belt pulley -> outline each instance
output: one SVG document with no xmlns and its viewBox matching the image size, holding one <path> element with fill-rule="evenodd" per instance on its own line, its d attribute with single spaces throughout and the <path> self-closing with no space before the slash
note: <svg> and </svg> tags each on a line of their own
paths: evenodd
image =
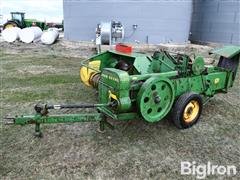
<svg viewBox="0 0 240 180">
<path fill-rule="evenodd" d="M 175 96 L 175 93 L 174 88 L 172 83 L 169 79 L 160 77 L 151 77 L 143 84 L 138 94 L 137 103 L 141 114 L 144 119 L 149 122 L 156 122 L 160 120 L 165 117 L 170 110 L 173 104 Z"/>
</svg>

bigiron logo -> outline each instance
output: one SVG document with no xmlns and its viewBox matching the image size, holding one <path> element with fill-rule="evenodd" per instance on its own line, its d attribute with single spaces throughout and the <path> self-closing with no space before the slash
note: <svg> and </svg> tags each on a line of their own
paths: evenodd
<svg viewBox="0 0 240 180">
<path fill-rule="evenodd" d="M 232 177 L 238 174 L 236 165 L 220 165 L 212 164 L 211 162 L 207 162 L 207 164 L 197 164 L 195 161 L 191 162 L 186 161 L 182 161 L 181 164 L 181 175 L 191 175 L 196 176 L 197 179 L 203 179 L 207 177 L 208 176 L 214 175 L 217 176 L 225 176 Z"/>
</svg>

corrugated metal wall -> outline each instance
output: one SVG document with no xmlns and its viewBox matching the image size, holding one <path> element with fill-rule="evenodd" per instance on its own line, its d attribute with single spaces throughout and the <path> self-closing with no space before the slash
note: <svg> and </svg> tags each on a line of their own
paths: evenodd
<svg viewBox="0 0 240 180">
<path fill-rule="evenodd" d="M 125 28 L 125 36 L 126 34 L 125 42 L 130 42 L 137 41 L 145 43 L 148 36 L 148 42 L 154 44 L 171 42 L 176 43 L 183 43 L 187 41 L 189 36 L 191 18 L 192 8 L 192 0 L 160 0 L 158 1 L 148 0 L 86 0 L 63 0 L 64 13 L 65 39 L 70 40 L 84 40 L 89 41 L 95 39 L 95 29 L 97 24 L 103 21 L 117 20 L 122 22 Z M 134 34 L 132 24 L 136 24 L 139 26 Z"/>
<path fill-rule="evenodd" d="M 205 42 L 213 42 L 231 44 L 236 44 L 240 45 L 240 0 L 193 0 L 193 12 L 191 30 L 191 34 L 190 39 L 194 41 Z"/>
</svg>

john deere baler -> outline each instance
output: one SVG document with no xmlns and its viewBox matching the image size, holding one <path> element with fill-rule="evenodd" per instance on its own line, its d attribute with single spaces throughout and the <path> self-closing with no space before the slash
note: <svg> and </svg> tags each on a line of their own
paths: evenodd
<svg viewBox="0 0 240 180">
<path fill-rule="evenodd" d="M 82 104 L 60 105 L 36 104 L 35 109 L 37 114 L 28 116 L 19 116 L 11 119 L 14 124 L 24 125 L 27 124 L 36 124 L 35 133 L 41 136 L 40 124 L 45 123 L 56 123 L 75 122 L 96 121 L 100 121 L 100 129 L 103 130 L 105 125 L 112 126 L 107 122 L 107 118 L 118 120 L 126 121 L 138 118 L 142 118 L 151 123 L 157 122 L 161 120 L 169 114 L 175 125 L 179 128 L 188 128 L 197 123 L 200 117 L 204 103 L 210 98 L 219 93 L 227 93 L 229 88 L 233 86 L 234 81 L 236 77 L 240 56 L 240 46 L 228 46 L 214 50 L 209 53 L 219 55 L 219 61 L 216 66 L 210 65 L 205 65 L 203 57 L 199 56 L 192 58 L 186 54 L 172 53 L 165 51 L 160 51 L 156 52 L 151 56 L 141 53 L 134 53 L 128 50 L 129 47 L 118 45 L 118 50 L 112 51 L 107 51 L 94 56 L 83 62 L 80 71 L 81 80 L 87 85 L 98 89 L 99 104 Z M 62 109 L 65 108 L 96 108 L 96 113 L 92 114 L 76 114 L 48 115 L 49 109 Z"/>
</svg>

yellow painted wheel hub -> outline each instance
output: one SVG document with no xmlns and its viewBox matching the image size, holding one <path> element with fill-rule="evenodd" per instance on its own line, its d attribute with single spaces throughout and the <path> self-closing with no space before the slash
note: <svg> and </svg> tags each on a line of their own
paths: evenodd
<svg viewBox="0 0 240 180">
<path fill-rule="evenodd" d="M 184 110 L 183 117 L 184 121 L 188 123 L 190 123 L 195 120 L 196 117 L 198 116 L 200 108 L 198 101 L 194 100 L 191 100 L 187 105 Z"/>
<path fill-rule="evenodd" d="M 90 67 L 90 68 L 83 66 L 80 68 L 80 78 L 83 83 L 88 86 L 92 86 L 89 84 L 89 80 L 93 74 L 97 73 L 97 71 L 92 70 L 94 69 L 99 70 L 100 66 L 100 62 L 101 64 L 100 60 L 97 60 L 89 62 L 88 66 Z"/>
<path fill-rule="evenodd" d="M 8 24 L 4 27 L 7 28 L 11 28 L 15 26 L 12 24 Z"/>
</svg>

